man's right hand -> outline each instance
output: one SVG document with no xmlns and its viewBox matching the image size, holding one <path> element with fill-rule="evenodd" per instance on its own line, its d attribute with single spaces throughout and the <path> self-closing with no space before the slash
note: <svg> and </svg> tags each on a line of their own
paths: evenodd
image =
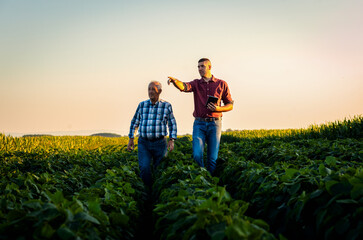
<svg viewBox="0 0 363 240">
<path fill-rule="evenodd" d="M 184 83 L 175 78 L 168 76 L 168 85 L 170 85 L 170 83 L 173 83 L 174 86 L 181 91 L 184 91 Z"/>
<path fill-rule="evenodd" d="M 167 82 L 169 86 L 171 84 L 169 83 L 174 83 L 176 79 L 177 80 L 178 79 L 168 76 L 168 81 Z"/>
<path fill-rule="evenodd" d="M 134 139 L 132 138 L 130 138 L 129 141 L 127 148 L 127 151 L 131 152 L 134 148 Z"/>
</svg>

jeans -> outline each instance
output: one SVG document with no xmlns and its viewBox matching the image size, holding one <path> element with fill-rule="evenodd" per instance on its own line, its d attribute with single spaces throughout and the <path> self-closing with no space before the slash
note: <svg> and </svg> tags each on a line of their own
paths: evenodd
<svg viewBox="0 0 363 240">
<path fill-rule="evenodd" d="M 158 140 L 154 142 L 146 140 L 141 137 L 139 137 L 138 142 L 138 159 L 140 171 L 140 176 L 142 179 L 145 185 L 151 187 L 152 183 L 151 163 L 153 159 L 153 168 L 156 168 L 160 163 L 162 159 L 166 156 L 167 150 L 167 143 L 166 139 L 164 139 Z"/>
<path fill-rule="evenodd" d="M 207 145 L 207 163 L 206 161 L 207 170 L 212 174 L 216 167 L 216 163 L 218 156 L 221 134 L 221 128 L 222 122 L 219 120 L 208 122 L 200 121 L 195 119 L 193 126 L 193 159 L 197 162 L 199 166 L 204 167 L 203 156 L 205 142 Z"/>
</svg>

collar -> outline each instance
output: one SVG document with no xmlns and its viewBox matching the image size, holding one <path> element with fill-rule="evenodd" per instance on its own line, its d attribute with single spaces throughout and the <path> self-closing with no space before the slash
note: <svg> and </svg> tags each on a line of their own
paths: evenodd
<svg viewBox="0 0 363 240">
<path fill-rule="evenodd" d="M 212 75 L 211 81 L 216 82 L 217 80 L 218 79 L 213 76 L 215 75 Z M 208 83 L 202 78 L 200 79 L 199 80 L 205 83 Z"/>
<path fill-rule="evenodd" d="M 158 103 L 162 101 L 159 97 L 159 100 L 155 102 L 155 103 L 154 105 L 151 101 L 151 99 L 148 99 L 149 104 L 153 106 L 158 104 Z"/>
</svg>

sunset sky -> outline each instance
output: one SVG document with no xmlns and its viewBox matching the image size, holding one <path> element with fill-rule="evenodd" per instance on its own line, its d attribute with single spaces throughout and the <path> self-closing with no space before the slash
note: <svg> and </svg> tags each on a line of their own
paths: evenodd
<svg viewBox="0 0 363 240">
<path fill-rule="evenodd" d="M 199 77 L 197 62 L 202 57 L 208 57 L 212 63 L 212 74 L 228 83 L 235 105 L 231 112 L 224 113 L 222 129 L 271 129 L 304 128 L 312 124 L 320 124 L 363 114 L 363 1 L 357 0 L 241 0 L 177 1 L 169 0 L 139 1 L 50 1 L 0 0 L 0 132 L 14 135 L 36 133 L 66 134 L 79 132 L 88 133 L 106 131 L 124 135 L 128 134 L 130 123 L 139 102 L 148 99 L 147 86 L 151 80 L 158 80 L 164 85 L 161 97 L 172 104 L 180 135 L 192 132 L 193 96 L 166 85 L 168 75 L 187 82 Z"/>
</svg>

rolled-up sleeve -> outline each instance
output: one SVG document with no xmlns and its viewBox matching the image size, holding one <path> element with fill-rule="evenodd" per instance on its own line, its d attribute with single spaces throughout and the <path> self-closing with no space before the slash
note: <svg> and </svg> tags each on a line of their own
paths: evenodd
<svg viewBox="0 0 363 240">
<path fill-rule="evenodd" d="M 226 105 L 227 104 L 231 104 L 229 103 L 233 104 L 234 102 L 231 95 L 228 85 L 225 81 L 224 84 L 223 89 L 224 87 L 222 98 L 224 104 Z"/>
<path fill-rule="evenodd" d="M 196 80 L 194 80 L 190 82 L 183 82 L 184 86 L 184 90 L 182 91 L 187 92 L 193 92 L 195 88 Z"/>
</svg>

